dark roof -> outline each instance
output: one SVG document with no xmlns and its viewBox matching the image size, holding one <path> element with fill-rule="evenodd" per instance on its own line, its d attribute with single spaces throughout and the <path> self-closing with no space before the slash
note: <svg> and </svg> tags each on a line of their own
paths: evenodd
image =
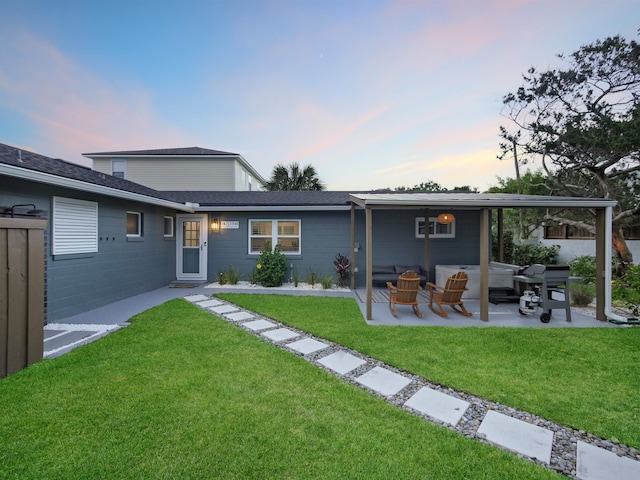
<svg viewBox="0 0 640 480">
<path fill-rule="evenodd" d="M 163 193 L 145 186 L 90 169 L 90 168 L 59 159 L 55 159 L 0 143 L 0 163 L 61 177 L 129 192 L 166 200 L 172 200 Z"/>
<path fill-rule="evenodd" d="M 222 207 L 235 206 L 341 206 L 349 205 L 349 195 L 353 192 L 333 191 L 163 191 L 167 196 L 177 202 L 183 203 L 187 201 L 200 204 L 200 206 Z"/>
<path fill-rule="evenodd" d="M 189 147 L 162 149 L 136 150 L 107 152 L 83 153 L 83 156 L 91 157 L 92 156 L 236 156 L 239 154 L 209 149 L 199 147 Z"/>
</svg>

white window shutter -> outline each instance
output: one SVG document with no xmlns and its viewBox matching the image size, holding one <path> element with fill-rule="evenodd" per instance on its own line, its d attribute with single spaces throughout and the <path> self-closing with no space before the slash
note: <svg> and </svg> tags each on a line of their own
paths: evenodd
<svg viewBox="0 0 640 480">
<path fill-rule="evenodd" d="M 53 234 L 52 245 L 53 255 L 75 254 L 82 253 L 93 253 L 98 251 L 98 203 L 61 197 L 53 197 Z"/>
</svg>

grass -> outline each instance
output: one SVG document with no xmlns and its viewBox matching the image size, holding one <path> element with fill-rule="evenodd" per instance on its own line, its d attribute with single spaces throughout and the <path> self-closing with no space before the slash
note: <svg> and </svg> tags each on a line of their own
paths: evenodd
<svg viewBox="0 0 640 480">
<path fill-rule="evenodd" d="M 397 367 L 445 385 L 539 415 L 553 421 L 640 448 L 640 328 L 544 329 L 481 327 L 456 328 L 438 327 L 367 326 L 354 299 L 265 295 L 221 294 L 220 297 L 318 336 L 341 344 Z"/>
<path fill-rule="evenodd" d="M 343 478 L 534 479 L 559 478 L 555 473 L 502 451 L 421 420 L 240 329 L 179 298 L 135 316 L 131 326 L 55 359 L 45 360 L 0 381 L 0 478 L 41 479 L 144 478 Z M 309 305 L 287 298 L 283 301 L 310 318 Z M 350 304 L 338 302 L 321 305 L 345 310 L 347 319 L 351 317 Z M 266 301 L 262 296 L 254 297 L 258 303 Z"/>
</svg>

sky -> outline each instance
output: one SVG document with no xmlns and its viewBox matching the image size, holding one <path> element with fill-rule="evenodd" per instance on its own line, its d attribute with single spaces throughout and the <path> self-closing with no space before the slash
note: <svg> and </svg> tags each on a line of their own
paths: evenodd
<svg viewBox="0 0 640 480">
<path fill-rule="evenodd" d="M 639 0 L 399 0 L 228 0 L 0 0 L 0 142 L 84 165 L 92 165 L 81 153 L 195 146 L 240 154 L 267 180 L 276 164 L 313 165 L 328 190 L 362 190 L 409 187 L 433 181 L 448 189 L 468 185 L 481 191 L 498 184 L 498 178 L 516 177 L 512 159 L 499 160 L 499 125 L 512 126 L 502 113 L 502 98 L 522 85 L 522 76 L 532 65 L 541 71 L 559 66 L 558 54 L 568 54 L 591 42 L 618 34 L 637 41 L 640 24 Z"/>
</svg>

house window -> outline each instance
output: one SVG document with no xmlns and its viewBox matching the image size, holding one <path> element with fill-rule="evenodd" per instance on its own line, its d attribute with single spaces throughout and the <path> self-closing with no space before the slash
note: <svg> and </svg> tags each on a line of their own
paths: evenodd
<svg viewBox="0 0 640 480">
<path fill-rule="evenodd" d="M 125 179 L 125 164 L 126 166 L 125 160 L 112 160 L 111 162 L 112 172 L 112 176 Z"/>
<path fill-rule="evenodd" d="M 249 254 L 259 254 L 268 242 L 272 247 L 279 244 L 281 253 L 292 255 L 301 253 L 300 243 L 301 235 L 301 220 L 249 220 Z"/>
<path fill-rule="evenodd" d="M 142 213 L 136 212 L 127 211 L 127 226 L 126 233 L 127 237 L 142 237 Z"/>
<path fill-rule="evenodd" d="M 171 216 L 164 216 L 164 237 L 174 237 L 174 218 Z"/>
<path fill-rule="evenodd" d="M 429 234 L 429 238 L 455 238 L 455 226 L 456 222 L 455 220 L 451 223 L 445 224 L 438 222 L 437 217 L 429 217 L 428 230 Z M 425 234 L 425 217 L 416 217 L 415 222 L 415 238 L 424 238 Z"/>
<path fill-rule="evenodd" d="M 52 255 L 94 253 L 98 251 L 98 203 L 61 197 L 53 197 L 52 234 Z"/>
</svg>

